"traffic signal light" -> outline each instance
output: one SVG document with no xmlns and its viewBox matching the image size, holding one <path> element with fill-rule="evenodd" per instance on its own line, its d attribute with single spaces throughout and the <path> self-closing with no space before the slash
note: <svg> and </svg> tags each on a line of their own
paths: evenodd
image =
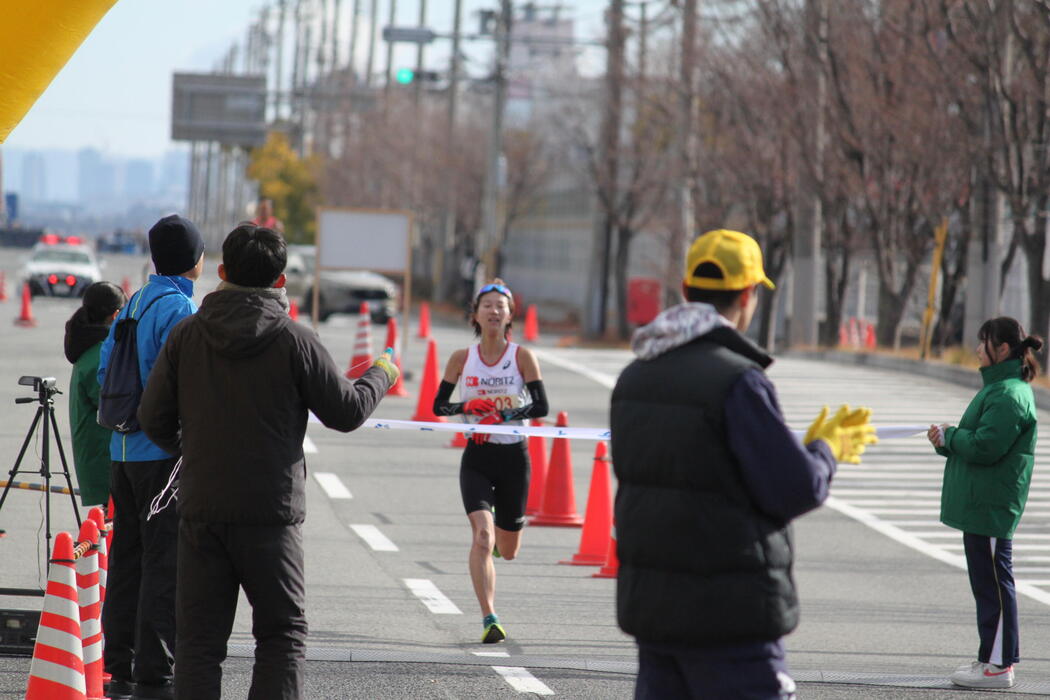
<svg viewBox="0 0 1050 700">
<path fill-rule="evenodd" d="M 408 68 L 402 68 L 397 70 L 395 78 L 398 83 L 404 85 L 411 84 L 415 78 L 415 71 Z"/>
<path fill-rule="evenodd" d="M 417 72 L 413 69 L 407 68 L 402 68 L 397 70 L 394 76 L 396 83 L 403 85 L 410 85 L 417 81 L 424 83 L 433 83 L 438 82 L 441 78 L 441 74 L 436 71 L 429 71 L 425 70 Z"/>
</svg>

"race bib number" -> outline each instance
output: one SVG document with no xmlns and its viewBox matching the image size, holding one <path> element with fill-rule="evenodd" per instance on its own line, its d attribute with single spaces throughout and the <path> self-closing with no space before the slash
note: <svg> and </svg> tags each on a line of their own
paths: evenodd
<svg viewBox="0 0 1050 700">
<path fill-rule="evenodd" d="M 497 411 L 500 411 L 518 408 L 523 405 L 520 395 L 515 395 L 511 396 L 507 395 L 490 395 L 485 397 L 494 401 Z"/>
</svg>

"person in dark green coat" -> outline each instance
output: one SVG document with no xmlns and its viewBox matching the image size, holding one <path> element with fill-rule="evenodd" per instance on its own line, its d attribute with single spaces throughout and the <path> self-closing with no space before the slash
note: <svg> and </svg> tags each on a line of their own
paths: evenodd
<svg viewBox="0 0 1050 700">
<path fill-rule="evenodd" d="M 1042 339 L 1027 335 L 1019 322 L 1006 316 L 986 321 L 979 330 L 977 352 L 984 386 L 970 403 L 957 426 L 931 425 L 927 436 L 938 454 L 947 457 L 942 490 L 940 522 L 962 531 L 971 588 L 976 602 L 979 642 L 978 659 L 957 669 L 949 678 L 955 685 L 976 688 L 1009 688 L 1015 684 L 1013 665 L 1019 661 L 1018 614 L 1012 568 L 1012 539 L 1026 505 L 1033 469 L 1037 432 L 1037 412 L 1031 383 L 1040 369 L 1032 353 L 1042 347 Z"/>
<path fill-rule="evenodd" d="M 97 376 L 101 346 L 116 315 L 126 302 L 125 294 L 120 287 L 110 282 L 101 281 L 88 286 L 82 298 L 82 303 L 65 325 L 64 349 L 67 360 L 73 364 L 69 393 L 69 404 L 74 463 L 82 504 L 86 506 L 103 505 L 108 502 L 111 465 L 109 446 L 112 432 L 96 423 L 100 385 Z"/>
</svg>

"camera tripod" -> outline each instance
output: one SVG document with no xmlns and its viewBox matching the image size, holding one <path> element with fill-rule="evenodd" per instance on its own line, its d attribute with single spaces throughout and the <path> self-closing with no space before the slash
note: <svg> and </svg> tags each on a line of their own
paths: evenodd
<svg viewBox="0 0 1050 700">
<path fill-rule="evenodd" d="M 19 379 L 19 385 L 32 386 L 38 393 L 37 397 L 23 397 L 14 399 L 16 404 L 39 403 L 35 416 L 25 438 L 15 463 L 9 474 L 9 479 L 0 496 L 0 508 L 1 510 L 17 475 L 33 473 L 42 476 L 45 482 L 42 489 L 45 494 L 45 532 L 47 556 L 50 560 L 52 534 L 51 529 L 51 506 L 50 501 L 52 472 L 50 462 L 50 440 L 52 433 L 56 444 L 62 467 L 61 474 L 65 479 L 78 529 L 82 523 L 77 506 L 74 491 L 55 416 L 54 403 L 54 395 L 62 393 L 57 389 L 54 378 L 24 376 Z M 42 434 L 41 441 L 40 465 L 38 470 L 21 469 L 20 466 L 29 445 L 37 431 L 38 425 Z"/>
</svg>

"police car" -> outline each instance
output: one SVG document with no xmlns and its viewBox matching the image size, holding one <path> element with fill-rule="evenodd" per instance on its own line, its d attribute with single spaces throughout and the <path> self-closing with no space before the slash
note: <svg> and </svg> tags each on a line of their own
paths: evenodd
<svg viewBox="0 0 1050 700">
<path fill-rule="evenodd" d="M 91 247 L 67 239 L 62 242 L 42 242 L 37 244 L 23 267 L 22 275 L 24 282 L 28 283 L 31 296 L 81 297 L 89 285 L 102 279 L 101 267 Z"/>
</svg>

